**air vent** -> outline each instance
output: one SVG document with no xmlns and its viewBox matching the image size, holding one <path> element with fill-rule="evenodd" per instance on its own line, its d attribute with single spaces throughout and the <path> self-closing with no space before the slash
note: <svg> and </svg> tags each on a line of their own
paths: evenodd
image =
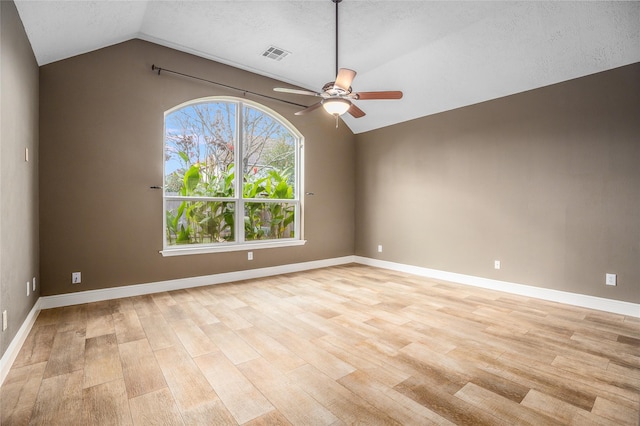
<svg viewBox="0 0 640 426">
<path fill-rule="evenodd" d="M 262 56 L 278 61 L 282 60 L 284 58 L 290 54 L 292 53 L 285 50 L 274 46 L 271 46 L 265 50 L 262 54 Z"/>
</svg>

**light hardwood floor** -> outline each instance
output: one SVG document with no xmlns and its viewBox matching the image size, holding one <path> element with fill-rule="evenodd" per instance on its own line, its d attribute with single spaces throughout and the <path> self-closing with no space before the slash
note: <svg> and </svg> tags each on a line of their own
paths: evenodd
<svg viewBox="0 0 640 426">
<path fill-rule="evenodd" d="M 344 424 L 637 425 L 639 417 L 640 385 L 640 320 L 633 318 L 432 280 L 360 265 L 348 265 L 237 283 L 190 289 L 42 311 L 1 389 L 2 425 L 42 424 L 51 425 L 165 424 L 210 425 L 334 425 Z"/>
</svg>

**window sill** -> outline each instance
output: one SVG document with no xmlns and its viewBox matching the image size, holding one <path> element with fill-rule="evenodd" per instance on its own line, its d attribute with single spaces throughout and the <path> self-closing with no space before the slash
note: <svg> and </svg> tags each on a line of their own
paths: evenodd
<svg viewBox="0 0 640 426">
<path fill-rule="evenodd" d="M 286 241 L 250 242 L 242 244 L 234 244 L 222 245 L 214 247 L 210 246 L 196 246 L 173 248 L 162 250 L 159 252 L 164 257 L 178 256 L 228 252 L 239 251 L 246 251 L 273 248 L 299 246 L 306 244 L 306 240 L 284 240 Z"/>
</svg>

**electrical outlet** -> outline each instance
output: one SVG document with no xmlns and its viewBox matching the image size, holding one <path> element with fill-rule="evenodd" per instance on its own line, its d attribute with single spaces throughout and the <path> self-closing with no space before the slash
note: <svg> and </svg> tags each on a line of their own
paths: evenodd
<svg viewBox="0 0 640 426">
<path fill-rule="evenodd" d="M 26 287 L 27 297 L 30 296 L 30 287 L 31 285 L 29 281 L 26 282 Z"/>
<path fill-rule="evenodd" d="M 617 276 L 618 275 L 614 274 L 607 273 L 605 276 L 605 284 L 609 286 L 616 286 L 617 284 Z"/>
<path fill-rule="evenodd" d="M 5 309 L 2 313 L 2 331 L 4 331 L 8 328 L 7 312 Z"/>
<path fill-rule="evenodd" d="M 81 272 L 73 272 L 72 275 L 72 284 L 77 284 L 81 283 Z"/>
<path fill-rule="evenodd" d="M 249 260 L 253 260 L 253 252 L 249 251 L 247 254 L 247 259 Z"/>
<path fill-rule="evenodd" d="M 382 252 L 383 250 L 382 245 L 378 245 L 377 250 L 378 252 Z"/>
<path fill-rule="evenodd" d="M 501 269 L 501 262 L 499 260 L 495 260 L 494 263 L 494 269 L 498 270 Z"/>
</svg>

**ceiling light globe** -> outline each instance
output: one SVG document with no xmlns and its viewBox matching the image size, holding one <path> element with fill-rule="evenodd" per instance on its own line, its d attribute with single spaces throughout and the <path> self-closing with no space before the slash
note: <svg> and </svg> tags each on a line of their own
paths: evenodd
<svg viewBox="0 0 640 426">
<path fill-rule="evenodd" d="M 330 98 L 322 101 L 322 105 L 325 110 L 329 113 L 337 116 L 342 115 L 348 111 L 351 106 L 351 102 L 349 100 L 340 98 Z"/>
</svg>

